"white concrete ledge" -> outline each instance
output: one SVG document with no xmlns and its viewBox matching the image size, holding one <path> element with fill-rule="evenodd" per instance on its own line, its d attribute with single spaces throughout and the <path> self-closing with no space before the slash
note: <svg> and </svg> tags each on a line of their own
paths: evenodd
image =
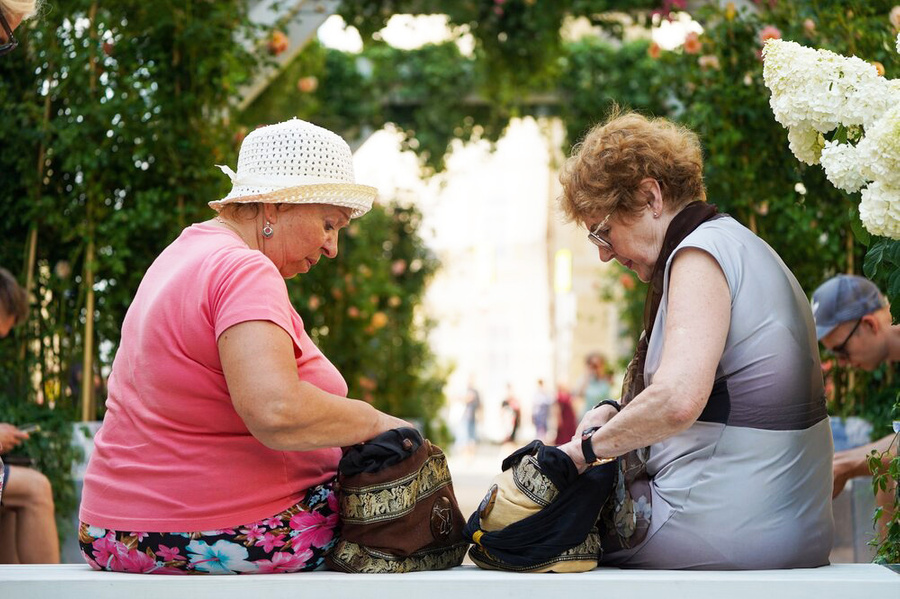
<svg viewBox="0 0 900 599">
<path fill-rule="evenodd" d="M 386 598 L 391 599 L 544 599 L 584 597 L 625 597 L 633 599 L 884 599 L 900 597 L 900 574 L 875 564 L 839 564 L 813 569 L 715 572 L 628 570 L 605 568 L 578 574 L 518 574 L 484 571 L 472 566 L 463 566 L 446 571 L 388 575 L 345 574 L 330 572 L 241 576 L 172 576 L 95 572 L 85 565 L 0 565 L 0 597 L 7 599 L 180 599 L 219 599 L 257 597 L 326 597 L 330 599 Z"/>
</svg>

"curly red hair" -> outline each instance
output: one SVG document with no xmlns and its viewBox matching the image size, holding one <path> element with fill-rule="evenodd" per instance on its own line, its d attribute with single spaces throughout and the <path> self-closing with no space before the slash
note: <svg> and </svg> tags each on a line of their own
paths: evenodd
<svg viewBox="0 0 900 599">
<path fill-rule="evenodd" d="M 706 193 L 703 181 L 703 164 L 701 147 L 698 136 L 688 129 L 663 118 L 648 118 L 633 112 L 621 113 L 616 108 L 605 122 L 594 126 L 580 142 L 573 147 L 572 155 L 565 163 L 559 176 L 564 191 L 560 199 L 560 207 L 568 220 L 584 223 L 587 219 L 615 211 L 628 216 L 634 215 L 646 206 L 647 197 L 639 191 L 641 181 L 647 178 L 655 179 L 659 184 L 667 209 L 677 211 L 690 202 L 697 200 L 706 201 Z"/>
</svg>

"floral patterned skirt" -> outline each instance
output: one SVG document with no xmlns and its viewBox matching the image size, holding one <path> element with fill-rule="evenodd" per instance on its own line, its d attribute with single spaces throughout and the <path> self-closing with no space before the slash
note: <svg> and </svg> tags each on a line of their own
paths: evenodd
<svg viewBox="0 0 900 599">
<path fill-rule="evenodd" d="M 302 500 L 281 513 L 265 519 L 220 530 L 192 532 L 152 532 L 118 531 L 101 528 L 82 522 L 79 528 L 79 542 L 83 557 L 93 569 L 111 571 L 156 574 L 254 574 L 308 571 L 322 566 L 325 556 L 338 540 L 338 504 L 333 481 L 310 489 Z"/>
</svg>

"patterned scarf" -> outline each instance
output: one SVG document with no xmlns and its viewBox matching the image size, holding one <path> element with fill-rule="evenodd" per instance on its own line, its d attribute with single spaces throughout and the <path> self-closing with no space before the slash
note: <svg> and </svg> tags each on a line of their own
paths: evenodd
<svg viewBox="0 0 900 599">
<path fill-rule="evenodd" d="M 651 506 L 651 491 L 646 468 L 650 447 L 645 447 L 625 453 L 619 461 L 621 474 L 618 479 L 614 509 L 602 517 L 604 527 L 603 550 L 607 552 L 634 547 L 644 539 L 650 524 Z M 620 402 L 623 407 L 645 389 L 644 368 L 651 334 L 663 294 L 664 276 L 668 260 L 675 248 L 702 223 L 720 216 L 715 205 L 696 201 L 689 204 L 674 217 L 666 232 L 660 254 L 654 266 L 645 301 L 643 322 L 644 328 L 634 355 L 627 368 Z"/>
</svg>

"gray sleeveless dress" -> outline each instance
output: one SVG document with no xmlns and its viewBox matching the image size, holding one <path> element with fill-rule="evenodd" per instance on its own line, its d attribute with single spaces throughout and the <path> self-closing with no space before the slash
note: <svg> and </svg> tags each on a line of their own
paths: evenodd
<svg viewBox="0 0 900 599">
<path fill-rule="evenodd" d="M 699 420 L 686 430 L 651 446 L 648 468 L 652 485 L 652 525 L 643 543 L 634 548 L 603 556 L 602 565 L 666 569 L 760 569 L 826 566 L 832 545 L 833 523 L 831 506 L 833 442 L 827 417 L 814 323 L 806 296 L 788 268 L 767 244 L 729 216 L 703 223 L 678 246 L 666 265 L 665 290 L 654 326 L 645 367 L 646 384 L 651 384 L 661 359 L 667 315 L 668 281 L 672 260 L 682 248 L 697 247 L 713 255 L 725 273 L 732 300 L 731 323 L 711 398 Z"/>
</svg>

